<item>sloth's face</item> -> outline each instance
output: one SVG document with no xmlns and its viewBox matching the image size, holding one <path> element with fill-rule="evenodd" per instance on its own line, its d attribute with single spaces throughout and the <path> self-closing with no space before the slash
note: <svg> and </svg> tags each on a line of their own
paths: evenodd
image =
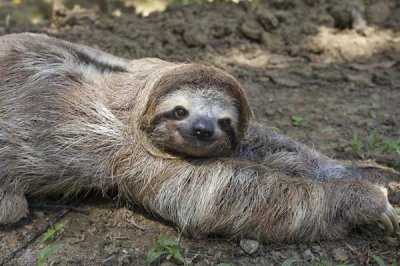
<svg viewBox="0 0 400 266">
<path fill-rule="evenodd" d="M 215 157 L 226 156 L 230 154 L 236 145 L 237 140 L 238 120 L 238 112 L 235 99 L 219 91 L 211 89 L 200 90 L 200 89 L 183 88 L 165 96 L 158 102 L 150 134 L 153 141 L 156 145 L 165 150 L 177 154 L 181 154 L 196 157 Z"/>
</svg>

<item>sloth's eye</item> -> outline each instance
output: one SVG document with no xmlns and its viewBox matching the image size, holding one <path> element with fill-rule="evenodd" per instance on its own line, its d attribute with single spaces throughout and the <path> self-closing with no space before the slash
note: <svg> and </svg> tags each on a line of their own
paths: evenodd
<svg viewBox="0 0 400 266">
<path fill-rule="evenodd" d="M 179 107 L 175 107 L 174 112 L 175 117 L 180 119 L 186 117 L 188 113 L 188 111 L 182 107 L 178 106 Z"/>
<path fill-rule="evenodd" d="M 218 122 L 220 126 L 222 129 L 227 129 L 231 124 L 231 119 L 229 118 L 222 118 L 221 120 L 220 118 Z"/>
</svg>

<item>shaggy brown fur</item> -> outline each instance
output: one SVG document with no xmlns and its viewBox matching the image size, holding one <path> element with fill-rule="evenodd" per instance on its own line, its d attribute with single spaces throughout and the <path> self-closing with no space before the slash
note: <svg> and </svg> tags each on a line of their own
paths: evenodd
<svg viewBox="0 0 400 266">
<path fill-rule="evenodd" d="M 354 225 L 382 221 L 390 234 L 398 230 L 397 218 L 379 181 L 364 178 L 359 170 L 342 165 L 308 148 L 255 123 L 243 91 L 235 79 L 221 70 L 194 64 L 171 63 L 156 59 L 124 60 L 90 48 L 35 34 L 4 35 L 0 40 L 0 224 L 15 223 L 28 213 L 25 195 L 75 194 L 82 191 L 118 189 L 120 196 L 139 204 L 151 213 L 176 224 L 187 234 L 198 237 L 213 234 L 237 237 L 253 237 L 263 241 L 312 241 L 318 239 L 333 239 L 341 237 Z M 193 89 L 216 89 L 236 100 L 239 117 L 237 132 L 238 141 L 225 157 L 207 158 L 192 158 L 167 152 L 155 145 L 149 137 L 157 105 L 162 97 L 182 88 L 187 85 Z"/>
</svg>

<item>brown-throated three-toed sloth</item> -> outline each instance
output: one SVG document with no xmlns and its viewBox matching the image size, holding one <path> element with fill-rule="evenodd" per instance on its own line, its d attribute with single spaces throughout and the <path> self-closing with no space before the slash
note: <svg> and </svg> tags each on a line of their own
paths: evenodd
<svg viewBox="0 0 400 266">
<path fill-rule="evenodd" d="M 194 64 L 171 63 L 156 59 L 124 60 L 91 48 L 37 34 L 19 34 L 0 37 L 0 224 L 13 224 L 29 213 L 25 195 L 75 194 L 84 191 L 117 189 L 120 196 L 139 204 L 151 213 L 177 225 L 187 234 L 198 237 L 212 234 L 241 237 L 252 237 L 265 241 L 307 241 L 342 237 L 352 226 L 381 220 L 390 234 L 398 231 L 398 221 L 381 182 L 371 177 L 367 178 L 356 168 L 340 164 L 307 147 L 267 129 L 253 121 L 252 113 L 240 84 L 230 75 L 218 69 Z"/>
</svg>

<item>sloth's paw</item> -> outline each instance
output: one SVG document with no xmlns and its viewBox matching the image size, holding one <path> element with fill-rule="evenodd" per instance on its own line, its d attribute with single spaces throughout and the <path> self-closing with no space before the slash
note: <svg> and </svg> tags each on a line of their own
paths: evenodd
<svg viewBox="0 0 400 266">
<path fill-rule="evenodd" d="M 381 213 L 379 218 L 381 223 L 384 225 L 385 230 L 388 235 L 395 235 L 400 236 L 399 217 L 390 203 L 386 204 L 384 212 Z"/>
<path fill-rule="evenodd" d="M 26 199 L 24 195 L 22 194 L 9 193 L 2 189 L 0 189 L 0 225 L 12 224 L 17 222 L 28 215 L 28 204 Z"/>
</svg>

